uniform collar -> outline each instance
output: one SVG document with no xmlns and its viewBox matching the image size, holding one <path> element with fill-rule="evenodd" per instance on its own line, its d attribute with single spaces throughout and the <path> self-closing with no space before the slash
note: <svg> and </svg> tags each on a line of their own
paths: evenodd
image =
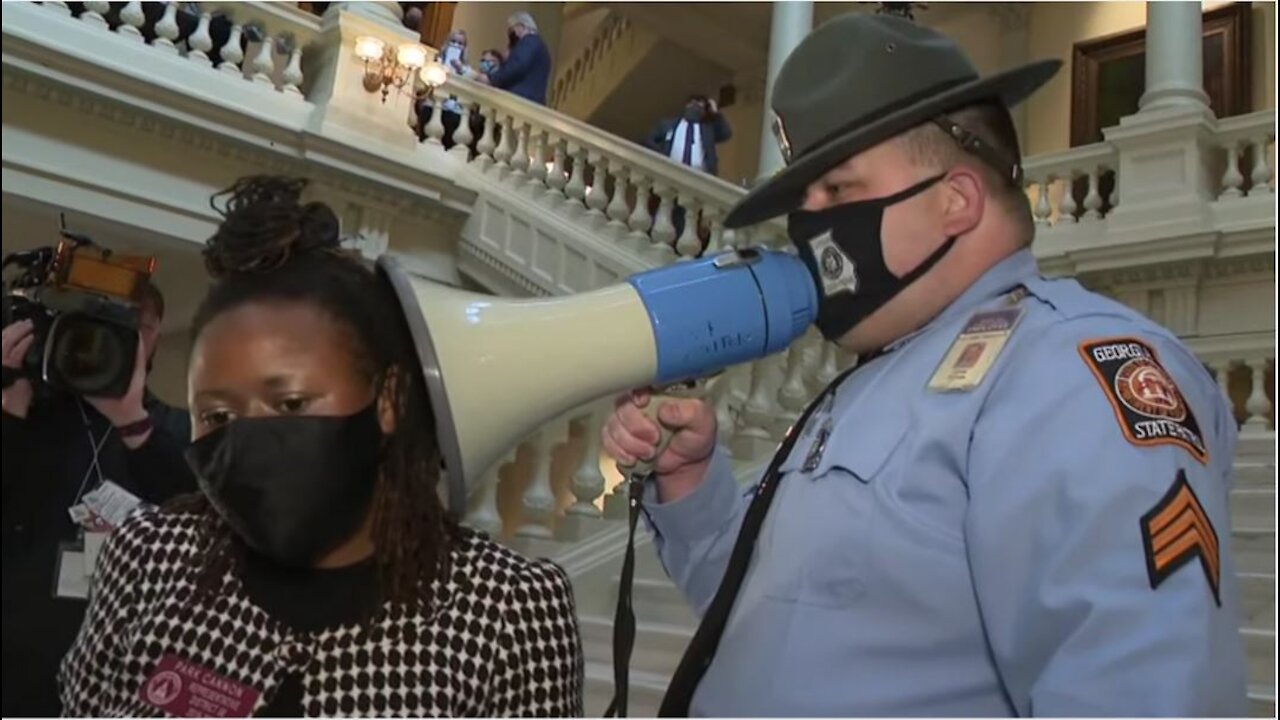
<svg viewBox="0 0 1280 720">
<path fill-rule="evenodd" d="M 949 322 L 957 316 L 968 312 L 987 302 L 1008 292 L 1017 286 L 1039 275 L 1039 269 L 1032 251 L 1027 247 L 1005 258 L 992 267 L 929 323 L 886 346 L 883 352 L 888 353 L 900 348 L 919 336 L 938 326 Z"/>
</svg>

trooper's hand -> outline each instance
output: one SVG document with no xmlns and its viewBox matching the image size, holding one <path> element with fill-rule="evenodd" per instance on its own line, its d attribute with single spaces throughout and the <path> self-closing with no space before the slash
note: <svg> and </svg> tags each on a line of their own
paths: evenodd
<svg viewBox="0 0 1280 720">
<path fill-rule="evenodd" d="M 715 413 L 709 404 L 700 399 L 664 399 L 658 410 L 659 422 L 674 433 L 665 451 L 657 458 L 654 467 L 663 488 L 663 502 L 668 502 L 690 491 L 701 481 L 715 446 L 717 429 Z M 650 460 L 657 449 L 661 435 L 659 426 L 641 410 L 651 401 L 648 392 L 636 392 L 620 396 L 615 402 L 615 409 L 602 430 L 602 439 L 605 450 L 623 465 L 630 465 L 640 460 Z"/>
<path fill-rule="evenodd" d="M 3 366 L 11 371 L 17 371 L 21 369 L 25 357 L 34 342 L 34 324 L 29 320 L 21 320 L 3 328 L 0 344 L 0 354 Z M 19 378 L 11 385 L 3 390 L 3 411 L 16 417 L 25 418 L 30 406 L 33 393 L 33 387 L 27 378 Z"/>
</svg>

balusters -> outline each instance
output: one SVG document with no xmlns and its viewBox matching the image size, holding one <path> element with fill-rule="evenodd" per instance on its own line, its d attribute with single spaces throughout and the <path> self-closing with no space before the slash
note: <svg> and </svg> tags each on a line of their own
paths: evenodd
<svg viewBox="0 0 1280 720">
<path fill-rule="evenodd" d="M 1077 208 L 1077 204 L 1074 197 L 1074 184 L 1075 174 L 1069 171 L 1061 180 L 1063 187 L 1059 208 L 1058 222 L 1066 222 L 1073 223 L 1077 222 L 1076 212 Z"/>
<path fill-rule="evenodd" d="M 1234 412 L 1234 404 L 1231 399 L 1229 388 L 1230 373 L 1234 363 L 1230 360 L 1222 360 L 1211 364 L 1214 375 L 1223 397 Z"/>
<path fill-rule="evenodd" d="M 156 37 L 151 45 L 165 52 L 176 55 L 178 51 L 176 41 L 179 36 L 179 28 L 176 21 L 178 6 L 177 2 L 166 2 L 165 11 L 161 19 L 157 23 L 155 29 Z"/>
<path fill-rule="evenodd" d="M 578 423 L 584 434 L 583 456 L 573 478 L 573 490 L 576 501 L 566 512 L 570 515 L 597 518 L 601 516 L 603 512 L 594 504 L 604 493 L 606 481 L 600 469 L 602 423 L 607 416 L 603 409 L 596 408 L 579 418 Z"/>
<path fill-rule="evenodd" d="M 484 121 L 484 127 L 481 138 L 477 145 L 477 155 L 475 162 L 480 165 L 480 170 L 485 173 L 493 166 L 496 149 L 495 135 L 497 120 L 497 110 L 492 108 L 485 109 L 481 108 Z"/>
<path fill-rule="evenodd" d="M 1047 179 L 1036 182 L 1038 198 L 1033 210 L 1036 225 L 1050 225 L 1049 221 L 1052 210 L 1049 200 L 1049 183 Z"/>
<path fill-rule="evenodd" d="M 743 459 L 749 459 L 759 454 L 763 448 L 772 445 L 778 434 L 789 422 L 786 412 L 778 403 L 778 393 L 781 380 L 780 363 L 785 362 L 786 354 L 777 354 L 754 362 L 751 390 L 742 411 L 743 424 L 735 440 L 739 443 L 734 454 Z"/>
<path fill-rule="evenodd" d="M 612 197 L 606 209 L 606 213 L 609 219 L 605 232 L 609 238 L 615 242 L 622 242 L 628 233 L 628 227 L 627 223 L 629 212 L 627 204 L 628 184 L 628 174 L 622 162 L 618 160 L 611 160 L 609 166 L 610 174 L 613 179 L 613 190 Z"/>
<path fill-rule="evenodd" d="M 593 152 L 588 156 L 592 169 L 592 181 L 586 196 L 586 203 L 588 210 L 586 217 L 588 223 L 592 230 L 599 230 L 607 221 L 604 211 L 609 201 L 607 189 L 608 179 L 607 165 L 609 160 L 601 154 Z"/>
<path fill-rule="evenodd" d="M 1087 220 L 1097 220 L 1101 219 L 1102 200 L 1099 189 L 1100 176 L 1102 172 L 1100 168 L 1095 168 L 1088 173 L 1088 187 L 1084 203 L 1085 211 L 1083 217 Z"/>
<path fill-rule="evenodd" d="M 464 523 L 473 528 L 495 536 L 503 533 L 504 526 L 497 504 L 500 471 L 509 461 L 510 457 L 497 461 L 493 467 L 483 474 L 470 502 L 469 510 Z"/>
<path fill-rule="evenodd" d="M 241 66 L 244 56 L 242 45 L 243 26 L 237 23 L 232 25 L 227 40 L 220 49 L 220 56 L 222 61 L 218 68 L 221 72 L 243 78 L 244 74 Z"/>
<path fill-rule="evenodd" d="M 565 201 L 562 209 L 570 216 L 576 216 L 585 211 L 584 201 L 586 194 L 585 172 L 587 161 L 587 151 L 584 147 L 571 142 L 567 144 L 572 165 L 570 178 L 565 188 Z"/>
<path fill-rule="evenodd" d="M 543 195 L 544 203 L 552 207 L 559 207 L 566 201 L 565 188 L 568 181 L 565 168 L 566 162 L 565 142 L 553 133 L 548 136 L 552 146 L 552 166 L 547 173 L 546 184 L 547 188 Z"/>
<path fill-rule="evenodd" d="M 71 16 L 72 13 L 67 3 L 60 0 L 45 0 L 39 4 L 42 7 L 50 10 L 60 15 Z"/>
<path fill-rule="evenodd" d="M 475 139 L 474 133 L 471 128 L 472 107 L 470 103 L 460 103 L 460 118 L 458 126 L 454 133 L 453 138 L 454 146 L 449 150 L 450 154 L 465 163 L 470 159 L 471 146 Z"/>
<path fill-rule="evenodd" d="M 778 393 L 778 403 L 785 412 L 785 416 L 793 422 L 798 417 L 809 397 L 808 391 L 804 381 L 803 373 L 805 369 L 804 358 L 804 338 L 792 344 L 786 354 L 784 377 Z"/>
<path fill-rule="evenodd" d="M 649 250 L 650 240 L 649 232 L 653 224 L 653 218 L 649 209 L 652 181 L 641 171 L 633 168 L 630 173 L 632 183 L 636 186 L 635 203 L 627 222 L 631 232 L 626 236 L 626 244 L 636 255 L 644 255 Z"/>
<path fill-rule="evenodd" d="M 426 103 L 431 109 L 430 118 L 425 128 L 426 141 L 430 146 L 442 147 L 445 130 L 443 122 L 443 99 L 441 95 L 433 93 Z"/>
<path fill-rule="evenodd" d="M 779 404 L 793 414 L 797 414 L 802 410 L 812 394 L 807 382 L 808 377 L 815 369 L 815 360 L 821 357 L 821 339 L 817 332 L 811 329 L 792 345 L 789 351 L 786 377 L 779 391 Z"/>
<path fill-rule="evenodd" d="M 104 15 L 110 11 L 110 2 L 83 2 L 84 8 L 79 17 L 81 21 L 104 28 L 109 27 Z"/>
<path fill-rule="evenodd" d="M 501 119 L 499 144 L 494 154 L 495 161 L 494 170 L 498 176 L 499 180 L 504 180 L 511 170 L 510 162 L 514 153 L 515 141 L 515 121 L 513 116 L 506 112 L 497 117 Z"/>
<path fill-rule="evenodd" d="M 272 76 L 275 67 L 272 44 L 272 38 L 263 32 L 258 50 L 252 64 L 254 72 L 253 78 L 255 82 L 274 86 L 274 80 Z"/>
<path fill-rule="evenodd" d="M 723 225 L 723 214 L 720 208 L 709 203 L 702 209 L 702 217 L 704 222 L 709 229 L 709 237 L 706 248 L 702 251 L 704 257 L 716 254 L 726 249 L 725 240 L 725 229 Z"/>
<path fill-rule="evenodd" d="M 145 24 L 146 19 L 142 3 L 136 0 L 131 2 L 127 2 L 120 12 L 120 22 L 115 31 L 125 37 L 140 42 L 145 41 L 141 31 Z"/>
<path fill-rule="evenodd" d="M 721 222 L 722 232 L 720 238 L 720 249 L 724 250 L 742 247 L 740 243 L 745 241 L 745 235 L 740 235 L 745 230 L 725 228 Z M 715 236 L 713 228 L 713 241 Z"/>
<path fill-rule="evenodd" d="M 736 433 L 738 423 L 737 400 L 733 392 L 731 373 L 740 373 L 745 369 L 749 370 L 749 365 L 741 364 L 729 369 L 719 379 L 714 405 L 717 423 L 717 439 L 720 446 L 726 449 L 730 448 L 730 441 Z"/>
<path fill-rule="evenodd" d="M 529 196 L 535 198 L 539 197 L 545 188 L 545 183 L 548 172 L 545 162 L 545 153 L 544 149 L 547 130 L 530 126 L 529 130 L 528 179 L 526 183 L 526 190 Z"/>
<path fill-rule="evenodd" d="M 1252 383 L 1250 393 L 1246 401 L 1245 408 L 1248 414 L 1241 434 L 1257 435 L 1265 433 L 1268 429 L 1272 405 L 1266 391 L 1266 372 L 1268 363 L 1265 358 L 1248 360 L 1245 364 L 1251 372 Z"/>
<path fill-rule="evenodd" d="M 213 44 L 210 32 L 211 14 L 207 12 L 201 12 L 196 29 L 187 39 L 188 50 L 187 59 L 199 65 L 206 67 L 212 67 L 212 62 L 208 53 L 212 51 Z"/>
<path fill-rule="evenodd" d="M 555 446 L 559 443 L 557 423 L 552 423 L 537 432 L 532 440 L 531 445 L 534 455 L 534 466 L 530 483 L 522 497 L 524 521 L 516 532 L 517 536 L 535 538 L 553 538 L 551 526 L 556 505 L 556 498 L 552 485 L 551 468 Z"/>
<path fill-rule="evenodd" d="M 518 185 L 527 178 L 530 160 L 528 150 L 528 138 L 529 124 L 524 121 L 513 125 L 515 136 L 515 146 L 510 163 L 512 170 L 509 176 L 512 185 Z"/>
<path fill-rule="evenodd" d="M 1270 191 L 1274 193 L 1274 174 L 1269 162 L 1267 150 L 1267 137 L 1263 136 L 1253 141 L 1253 153 L 1254 161 L 1250 179 L 1251 183 L 1250 192 L 1263 187 L 1268 187 Z"/>
<path fill-rule="evenodd" d="M 282 74 L 283 90 L 286 94 L 302 99 L 301 85 L 304 79 L 301 63 L 302 57 L 302 49 L 296 42 L 289 53 L 289 59 Z"/>
<path fill-rule="evenodd" d="M 1244 178 L 1239 169 L 1240 154 L 1238 142 L 1230 142 L 1223 148 L 1226 155 L 1226 168 L 1222 180 L 1223 188 L 1220 197 L 1229 198 L 1243 197 L 1242 189 Z"/>
<path fill-rule="evenodd" d="M 655 192 L 660 199 L 657 215 L 651 233 L 651 243 L 646 252 L 646 256 L 658 265 L 665 265 L 675 259 L 676 255 L 672 244 L 676 237 L 676 230 L 672 221 L 673 205 L 676 190 L 666 185 L 657 185 Z"/>
<path fill-rule="evenodd" d="M 680 198 L 681 206 L 685 209 L 684 225 L 683 230 L 676 244 L 676 250 L 681 257 L 687 259 L 695 258 L 702 252 L 702 243 L 699 231 L 699 227 L 702 202 L 695 197 L 686 197 L 682 194 Z"/>
</svg>

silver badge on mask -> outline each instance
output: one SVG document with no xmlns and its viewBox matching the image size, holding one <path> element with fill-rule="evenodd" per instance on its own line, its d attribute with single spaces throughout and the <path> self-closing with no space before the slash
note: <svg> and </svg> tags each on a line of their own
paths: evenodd
<svg viewBox="0 0 1280 720">
<path fill-rule="evenodd" d="M 808 241 L 814 257 L 817 262 L 819 273 L 823 288 L 823 294 L 827 297 L 844 292 L 856 293 L 858 288 L 858 278 L 855 265 L 832 238 L 832 234 L 828 230 Z"/>
</svg>

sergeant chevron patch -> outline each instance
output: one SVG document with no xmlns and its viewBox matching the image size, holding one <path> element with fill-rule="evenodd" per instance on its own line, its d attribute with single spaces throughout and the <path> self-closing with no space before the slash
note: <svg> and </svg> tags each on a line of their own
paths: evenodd
<svg viewBox="0 0 1280 720">
<path fill-rule="evenodd" d="M 1184 448 L 1201 464 L 1207 463 L 1209 456 L 1197 420 L 1172 378 L 1160 363 L 1154 349 L 1142 340 L 1130 337 L 1089 339 L 1078 346 L 1080 354 L 1101 386 L 1114 411 L 1125 437 L 1137 446 L 1174 445 Z"/>
<path fill-rule="evenodd" d="M 1187 480 L 1185 471 L 1179 470 L 1174 482 L 1163 498 L 1143 516 L 1140 522 L 1150 584 L 1153 590 L 1184 565 L 1197 557 L 1210 586 L 1215 601 L 1220 607 L 1220 560 L 1218 538 L 1216 531 Z"/>
</svg>

